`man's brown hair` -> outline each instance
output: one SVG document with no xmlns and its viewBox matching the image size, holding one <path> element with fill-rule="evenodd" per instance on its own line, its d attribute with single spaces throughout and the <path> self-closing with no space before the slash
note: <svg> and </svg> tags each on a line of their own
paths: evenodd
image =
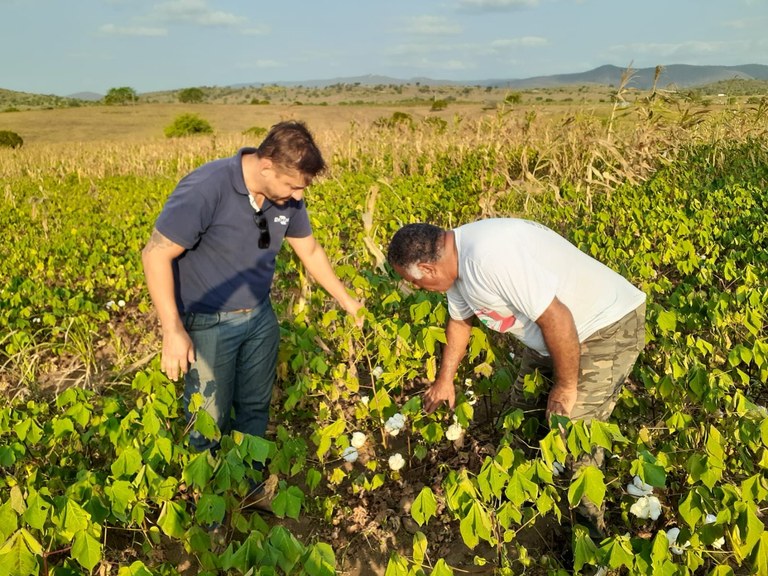
<svg viewBox="0 0 768 576">
<path fill-rule="evenodd" d="M 304 123 L 300 121 L 285 121 L 274 125 L 258 148 L 258 157 L 270 159 L 278 167 L 297 170 L 311 179 L 327 167 L 319 149 L 315 143 L 312 135 Z"/>
</svg>

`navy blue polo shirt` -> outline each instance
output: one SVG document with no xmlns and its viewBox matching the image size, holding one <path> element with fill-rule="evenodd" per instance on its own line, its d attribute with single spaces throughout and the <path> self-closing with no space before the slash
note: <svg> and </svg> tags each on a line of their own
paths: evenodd
<svg viewBox="0 0 768 576">
<path fill-rule="evenodd" d="M 202 312 L 210 313 L 252 308 L 268 299 L 275 268 L 275 258 L 285 237 L 303 238 L 313 234 L 303 201 L 290 200 L 281 206 L 264 199 L 262 212 L 266 218 L 271 239 L 269 247 L 263 250 L 258 247 L 260 232 L 254 217 L 256 213 L 249 201 L 249 193 L 245 185 L 241 161 L 243 155 L 257 152 L 252 148 L 243 148 L 233 157 L 212 161 L 193 171 L 183 178 L 169 197 L 155 224 L 156 229 L 164 236 L 185 248 L 186 252 L 174 261 L 174 271 L 176 298 L 180 313 Z"/>
</svg>

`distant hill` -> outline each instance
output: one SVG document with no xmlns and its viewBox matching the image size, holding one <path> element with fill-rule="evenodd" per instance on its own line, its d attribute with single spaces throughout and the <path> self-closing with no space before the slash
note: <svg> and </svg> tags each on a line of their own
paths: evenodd
<svg viewBox="0 0 768 576">
<path fill-rule="evenodd" d="M 92 92 L 80 92 L 68 95 L 67 98 L 70 98 L 85 101 L 93 102 L 102 100 L 104 97 L 104 95 Z"/>
<path fill-rule="evenodd" d="M 272 85 L 284 86 L 325 87 L 339 84 L 382 85 L 413 84 L 418 83 L 424 85 L 482 86 L 503 87 L 520 89 L 549 88 L 560 86 L 592 84 L 605 85 L 618 85 L 626 68 L 609 65 L 605 65 L 585 72 L 532 77 L 521 79 L 506 79 L 502 78 L 460 82 L 420 77 L 405 80 L 381 75 L 369 75 L 284 82 L 254 82 L 231 85 L 236 88 Z M 686 88 L 700 86 L 726 80 L 741 79 L 768 80 L 768 65 L 752 64 L 733 66 L 703 66 L 675 64 L 663 67 L 657 85 L 659 87 L 669 87 Z M 629 86 L 640 89 L 652 88 L 656 69 L 653 67 L 634 69 Z"/>
</svg>

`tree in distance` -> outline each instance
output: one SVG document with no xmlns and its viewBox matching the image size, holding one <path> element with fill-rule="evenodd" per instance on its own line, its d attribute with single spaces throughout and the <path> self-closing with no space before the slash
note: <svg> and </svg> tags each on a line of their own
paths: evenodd
<svg viewBox="0 0 768 576">
<path fill-rule="evenodd" d="M 187 113 L 179 116 L 169 125 L 164 129 L 164 133 L 167 138 L 182 137 L 194 135 L 213 133 L 213 129 L 209 122 L 195 114 Z"/>
<path fill-rule="evenodd" d="M 204 101 L 205 95 L 203 91 L 199 88 L 195 87 L 181 89 L 178 94 L 178 98 L 179 102 L 184 103 L 200 103 Z"/>
<path fill-rule="evenodd" d="M 138 100 L 138 96 L 135 90 L 129 87 L 120 87 L 118 88 L 110 88 L 104 99 L 104 103 L 108 105 L 116 105 L 135 104 Z"/>
</svg>

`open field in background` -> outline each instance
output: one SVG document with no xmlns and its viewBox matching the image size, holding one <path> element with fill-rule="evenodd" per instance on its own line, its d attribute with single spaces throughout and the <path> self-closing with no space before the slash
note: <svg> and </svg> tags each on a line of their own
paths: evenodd
<svg viewBox="0 0 768 576">
<path fill-rule="evenodd" d="M 0 129 L 16 130 L 26 141 L 20 150 L 0 149 L 0 391 L 6 399 L 0 409 L 0 574 L 75 574 L 134 575 L 252 574 L 383 575 L 489 573 L 563 576 L 603 566 L 612 574 L 760 574 L 768 571 L 768 537 L 764 513 L 768 500 L 768 332 L 766 326 L 768 303 L 768 110 L 762 102 L 701 103 L 662 94 L 636 94 L 625 108 L 601 101 L 504 104 L 453 103 L 434 113 L 428 105 L 150 104 L 121 107 L 96 106 L 0 113 Z M 310 281 L 287 251 L 279 262 L 274 293 L 283 336 L 270 442 L 230 438 L 216 457 L 189 453 L 177 386 L 158 371 L 158 337 L 140 266 L 140 252 L 154 220 L 179 177 L 204 162 L 255 142 L 241 133 L 254 125 L 266 128 L 285 118 L 303 119 L 314 130 L 331 168 L 307 193 L 315 231 L 339 274 L 368 303 L 368 325 L 358 332 Z M 647 345 L 610 423 L 568 423 L 566 440 L 554 433 L 539 442 L 523 414 L 509 410 L 504 401 L 517 367 L 506 340 L 476 329 L 458 384 L 459 441 L 446 440 L 450 414 L 424 415 L 419 402 L 424 380 L 434 377 L 446 312 L 442 296 L 405 291 L 381 262 L 381 251 L 401 223 L 426 220 L 450 227 L 482 217 L 516 215 L 542 220 L 641 287 L 649 295 Z M 278 494 L 276 519 L 239 510 L 253 461 L 266 461 Z M 600 543 L 571 525 L 571 509 L 583 494 L 606 505 L 610 534 Z M 607 467 L 575 478 L 554 475 L 555 466 L 598 446 L 611 452 Z M 161 130 L 179 114 L 192 111 L 212 123 L 215 135 L 167 140 Z M 657 517 L 637 517 L 637 500 L 625 488 L 636 475 L 650 486 L 661 510 Z M 368 435 L 358 462 L 346 464 L 340 456 L 356 430 Z M 383 424 L 398 411 L 408 423 L 397 437 L 388 435 Z M 390 470 L 387 459 L 398 451 L 407 463 L 399 473 Z M 217 434 L 201 415 L 194 425 L 204 434 Z M 211 540 L 210 523 L 221 523 L 223 540 Z M 668 546 L 671 528 L 680 528 L 678 549 Z"/>
</svg>

